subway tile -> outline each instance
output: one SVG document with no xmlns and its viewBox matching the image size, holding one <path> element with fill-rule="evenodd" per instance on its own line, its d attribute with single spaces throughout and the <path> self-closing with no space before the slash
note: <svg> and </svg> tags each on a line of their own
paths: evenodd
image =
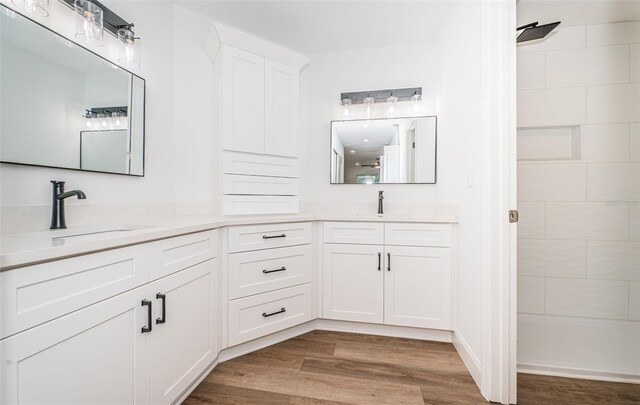
<svg viewBox="0 0 640 405">
<path fill-rule="evenodd" d="M 630 82 L 640 82 L 640 44 L 630 44 Z"/>
<path fill-rule="evenodd" d="M 630 77 L 629 46 L 625 44 L 605 47 L 573 49 L 547 52 L 546 59 L 546 88 L 621 83 L 627 83 Z"/>
<path fill-rule="evenodd" d="M 629 294 L 629 320 L 640 321 L 640 282 L 631 282 L 629 287 L 630 289 Z"/>
<path fill-rule="evenodd" d="M 518 276 L 517 296 L 518 313 L 527 313 L 544 314 L 545 308 L 545 279 L 542 277 Z"/>
<path fill-rule="evenodd" d="M 576 26 L 572 27 L 558 27 L 543 40 L 531 41 L 531 42 L 519 44 L 517 48 L 518 53 L 534 52 L 585 47 L 586 43 L 586 30 L 584 26 Z"/>
<path fill-rule="evenodd" d="M 587 88 L 587 119 L 588 123 L 611 123 L 634 122 L 640 121 L 640 84 L 623 84 L 613 85 L 591 86 Z"/>
<path fill-rule="evenodd" d="M 519 217 L 518 228 L 518 238 L 522 238 L 543 239 L 545 236 L 545 203 L 537 202 L 525 202 L 519 201 L 518 204 Z"/>
<path fill-rule="evenodd" d="M 640 123 L 630 123 L 630 161 L 640 161 Z"/>
<path fill-rule="evenodd" d="M 592 162 L 602 161 L 609 162 L 625 162 L 629 160 L 629 125 L 625 123 L 620 124 L 608 124 L 582 125 L 580 137 L 581 139 L 581 160 Z"/>
<path fill-rule="evenodd" d="M 617 242 L 595 241 L 589 241 L 587 244 L 587 277 L 593 279 L 606 279 L 617 280 L 640 281 L 640 243 L 636 242 Z"/>
<path fill-rule="evenodd" d="M 556 315 L 576 316 L 596 318 L 619 319 L 628 319 L 629 309 L 629 282 L 623 281 L 576 279 L 546 278 L 546 297 L 545 306 L 547 314 Z"/>
<path fill-rule="evenodd" d="M 518 166 L 518 198 L 524 201 L 585 201 L 586 197 L 587 183 L 587 165 L 583 163 L 570 163 L 528 164 L 520 163 Z"/>
<path fill-rule="evenodd" d="M 573 277 L 584 278 L 587 274 L 587 241 L 519 239 L 517 256 L 518 262 L 518 275 L 539 276 Z"/>
<path fill-rule="evenodd" d="M 640 21 L 634 21 L 630 22 L 625 22 L 606 24 L 591 25 L 586 27 L 586 46 L 590 47 L 595 46 L 605 46 L 609 45 L 640 42 Z"/>
<path fill-rule="evenodd" d="M 522 90 L 517 92 L 517 119 L 519 127 L 556 126 L 563 125 L 574 125 L 586 123 L 586 109 L 587 93 L 585 87 L 569 87 L 567 88 L 528 90 Z"/>
<path fill-rule="evenodd" d="M 546 239 L 592 240 L 628 240 L 629 234 L 629 212 L 628 205 L 623 204 L 598 202 L 547 202 L 546 207 Z"/>
<path fill-rule="evenodd" d="M 589 165 L 588 172 L 587 199 L 590 201 L 627 201 L 640 200 L 640 163 L 593 163 Z"/>
<path fill-rule="evenodd" d="M 545 88 L 545 52 L 533 52 L 529 53 L 517 53 L 517 90 L 532 89 L 538 89 Z"/>
</svg>

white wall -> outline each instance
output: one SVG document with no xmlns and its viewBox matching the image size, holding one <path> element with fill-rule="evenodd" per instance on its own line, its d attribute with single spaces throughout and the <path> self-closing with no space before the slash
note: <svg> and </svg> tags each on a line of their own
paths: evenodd
<svg viewBox="0 0 640 405">
<path fill-rule="evenodd" d="M 560 28 L 555 35 L 542 43 L 518 47 L 518 126 L 532 128 L 563 126 L 574 126 L 574 142 L 555 143 L 562 135 L 552 130 L 531 132 L 519 151 L 520 156 L 538 160 L 518 160 L 518 200 L 521 216 L 518 246 L 518 300 L 519 312 L 518 361 L 522 369 L 592 375 L 601 378 L 640 378 L 640 199 L 640 58 L 640 21 L 635 22 Z"/>
</svg>

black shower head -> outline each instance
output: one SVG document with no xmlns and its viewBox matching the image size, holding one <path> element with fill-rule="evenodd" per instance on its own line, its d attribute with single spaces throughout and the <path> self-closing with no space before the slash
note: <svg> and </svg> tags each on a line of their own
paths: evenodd
<svg viewBox="0 0 640 405">
<path fill-rule="evenodd" d="M 517 43 L 540 39 L 545 37 L 562 22 L 559 21 L 557 22 L 542 25 L 538 25 L 538 22 L 533 23 L 522 26 L 517 28 L 517 31 L 524 30 L 517 38 Z"/>
</svg>

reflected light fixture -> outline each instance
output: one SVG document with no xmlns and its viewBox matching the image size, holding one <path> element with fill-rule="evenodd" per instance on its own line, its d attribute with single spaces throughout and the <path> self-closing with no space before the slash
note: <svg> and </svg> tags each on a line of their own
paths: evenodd
<svg viewBox="0 0 640 405">
<path fill-rule="evenodd" d="M 117 32 L 118 39 L 123 43 L 120 51 L 120 55 L 118 61 L 128 67 L 140 67 L 140 38 L 135 36 L 135 34 L 132 29 L 133 24 L 121 27 Z"/>
<path fill-rule="evenodd" d="M 398 104 L 398 97 L 394 96 L 393 91 L 388 98 L 387 96 L 386 102 L 387 104 L 387 115 L 391 117 L 395 116 L 397 114 Z"/>
<path fill-rule="evenodd" d="M 49 17 L 49 0 L 12 0 L 13 4 L 26 14 L 30 16 L 41 17 Z"/>
<path fill-rule="evenodd" d="M 412 113 L 416 116 L 421 115 L 422 111 L 422 101 L 421 94 L 420 94 L 416 91 L 412 97 L 411 96 L 412 109 Z"/>
<path fill-rule="evenodd" d="M 98 47 L 103 45 L 103 36 L 104 30 L 103 11 L 99 6 L 92 2 L 87 0 L 75 0 L 74 5 L 75 11 L 79 14 L 81 18 L 76 20 L 76 37 L 88 45 Z"/>
<path fill-rule="evenodd" d="M 367 119 L 371 119 L 373 115 L 375 99 L 369 95 L 363 99 L 364 114 L 364 118 Z"/>
<path fill-rule="evenodd" d="M 342 115 L 343 119 L 347 119 L 351 118 L 352 114 L 352 100 L 345 96 L 341 101 Z"/>
<path fill-rule="evenodd" d="M 356 152 L 356 150 L 351 150 L 350 152 L 351 154 L 355 154 Z"/>
</svg>

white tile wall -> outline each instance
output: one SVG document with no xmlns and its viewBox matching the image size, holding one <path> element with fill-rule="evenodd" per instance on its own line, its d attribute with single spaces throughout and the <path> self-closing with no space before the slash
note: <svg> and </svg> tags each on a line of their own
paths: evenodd
<svg viewBox="0 0 640 405">
<path fill-rule="evenodd" d="M 640 82 L 640 44 L 630 44 L 630 82 Z"/>
<path fill-rule="evenodd" d="M 604 47 L 572 49 L 546 52 L 546 84 L 547 88 L 603 84 L 628 83 L 630 75 L 630 59 L 629 44 Z"/>
<path fill-rule="evenodd" d="M 523 313 L 542 314 L 545 312 L 545 279 L 542 277 L 518 276 L 518 288 L 517 292 L 518 298 L 518 310 Z"/>
<path fill-rule="evenodd" d="M 608 124 L 586 125 L 581 125 L 581 160 L 591 162 L 601 161 L 602 162 L 628 162 L 630 157 L 629 148 L 629 124 L 625 123 L 619 124 Z"/>
<path fill-rule="evenodd" d="M 579 150 L 580 126 L 561 126 L 559 127 L 529 128 L 519 128 L 517 132 L 518 161 L 530 160 L 531 161 L 578 159 L 580 152 Z"/>
<path fill-rule="evenodd" d="M 630 231 L 629 240 L 634 241 L 640 241 L 640 201 L 631 201 L 627 203 L 629 205 L 630 225 Z"/>
<path fill-rule="evenodd" d="M 640 123 L 630 123 L 630 161 L 640 161 Z"/>
<path fill-rule="evenodd" d="M 587 274 L 587 241 L 518 239 L 518 274 L 525 276 L 547 276 L 584 278 Z"/>
<path fill-rule="evenodd" d="M 587 123 L 605 123 L 636 122 L 640 121 L 640 84 L 626 84 L 591 86 L 587 88 Z"/>
<path fill-rule="evenodd" d="M 636 43 L 640 42 L 640 21 L 633 21 L 631 22 L 627 22 L 586 26 L 586 46 L 592 47 L 629 43 Z"/>
<path fill-rule="evenodd" d="M 546 56 L 545 52 L 531 52 L 529 53 L 519 53 L 517 56 L 517 87 L 519 90 L 530 89 L 536 89 L 545 88 L 545 64 Z"/>
<path fill-rule="evenodd" d="M 545 305 L 547 314 L 613 319 L 628 319 L 629 311 L 629 283 L 624 281 L 563 279 L 559 278 L 546 278 L 546 298 Z"/>
<path fill-rule="evenodd" d="M 585 47 L 586 43 L 586 30 L 584 26 L 575 26 L 573 27 L 558 27 L 542 41 L 533 41 L 529 43 L 525 43 L 518 45 L 518 53 L 556 50 L 561 49 L 567 49 Z"/>
<path fill-rule="evenodd" d="M 636 242 L 617 242 L 595 241 L 588 241 L 586 250 L 587 256 L 587 270 L 588 278 L 595 279 L 630 280 L 640 281 L 640 243 Z"/>
<path fill-rule="evenodd" d="M 630 285 L 629 299 L 630 305 L 629 316 L 629 320 L 640 321 L 640 282 L 631 282 Z"/>
<path fill-rule="evenodd" d="M 623 201 L 640 200 L 640 163 L 595 163 L 589 165 L 588 187 L 587 198 L 590 201 Z"/>
<path fill-rule="evenodd" d="M 545 164 L 534 163 L 530 164 L 520 164 L 518 167 L 518 196 L 524 201 L 586 201 L 587 179 L 587 165 L 580 163 L 567 163 Z"/>
<path fill-rule="evenodd" d="M 574 125 L 586 123 L 586 113 L 585 108 L 587 97 L 586 87 L 569 87 L 565 88 L 530 90 L 519 90 L 517 96 L 517 117 L 518 127 L 552 126 L 567 125 Z"/>
<path fill-rule="evenodd" d="M 518 229 L 518 238 L 545 239 L 545 203 L 527 202 L 519 202 L 518 205 L 519 216 Z"/>
<path fill-rule="evenodd" d="M 547 202 L 546 207 L 546 239 L 592 240 L 617 240 L 621 241 L 628 240 L 629 234 L 629 206 L 605 203 L 586 202 Z"/>
</svg>

